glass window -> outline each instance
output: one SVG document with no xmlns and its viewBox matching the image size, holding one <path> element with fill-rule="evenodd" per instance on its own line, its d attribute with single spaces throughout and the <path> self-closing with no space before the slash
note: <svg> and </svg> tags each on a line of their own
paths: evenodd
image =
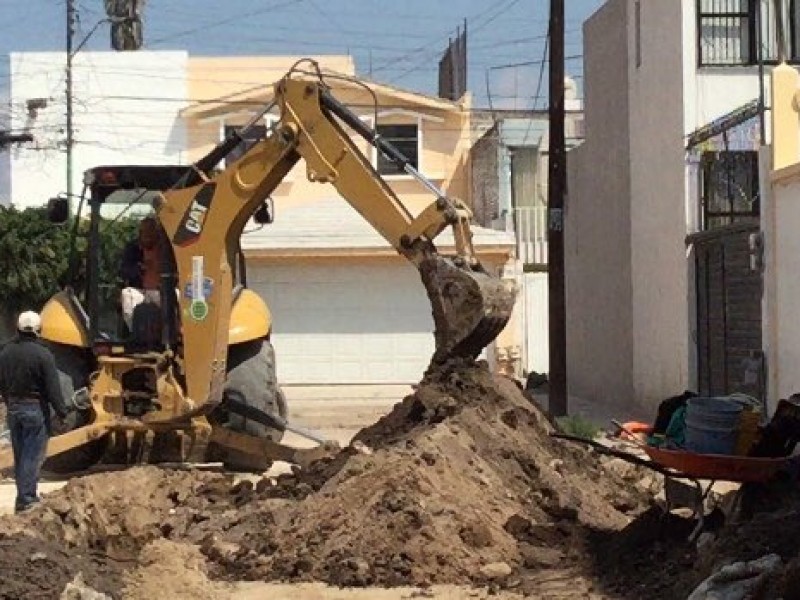
<svg viewBox="0 0 800 600">
<path fill-rule="evenodd" d="M 379 125 L 377 127 L 377 131 L 384 140 L 390 143 L 402 153 L 410 162 L 414 168 L 419 168 L 419 158 L 418 153 L 419 133 L 417 124 L 409 125 Z M 382 175 L 389 175 L 404 174 L 403 170 L 379 151 L 377 151 L 377 170 Z"/>
<path fill-rule="evenodd" d="M 721 152 L 704 152 L 701 159 L 701 183 L 703 210 L 703 229 L 708 230 L 743 221 L 757 221 L 759 214 L 758 156 L 756 151 L 721 151 Z"/>
</svg>

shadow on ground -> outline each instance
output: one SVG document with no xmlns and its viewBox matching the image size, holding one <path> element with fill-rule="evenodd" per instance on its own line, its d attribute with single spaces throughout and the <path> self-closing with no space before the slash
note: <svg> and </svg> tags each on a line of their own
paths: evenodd
<svg viewBox="0 0 800 600">
<path fill-rule="evenodd" d="M 623 600 L 674 600 L 687 598 L 699 584 L 723 565 L 735 562 L 756 560 L 774 552 L 782 558 L 784 566 L 778 573 L 770 577 L 757 597 L 761 600 L 800 599 L 800 488 L 795 481 L 782 480 L 768 485 L 748 485 L 744 487 L 739 511 L 715 533 L 714 539 L 699 550 L 687 541 L 696 521 L 664 512 L 655 506 L 642 514 L 620 532 L 594 531 L 589 535 L 588 555 L 596 584 L 606 596 Z"/>
</svg>

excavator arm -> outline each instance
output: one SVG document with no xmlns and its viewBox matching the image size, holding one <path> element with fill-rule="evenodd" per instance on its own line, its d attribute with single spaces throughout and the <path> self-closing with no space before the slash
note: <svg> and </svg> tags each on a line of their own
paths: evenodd
<svg viewBox="0 0 800 600">
<path fill-rule="evenodd" d="M 238 140 L 228 140 L 195 166 L 203 181 L 197 185 L 166 191 L 157 207 L 159 218 L 173 246 L 179 282 L 187 397 L 196 401 L 198 413 L 222 400 L 236 254 L 239 240 L 246 223 L 302 156 L 306 162 L 309 180 L 334 184 L 338 192 L 401 254 L 417 267 L 433 308 L 436 348 L 433 360 L 439 362 L 454 356 L 476 357 L 500 332 L 510 317 L 517 292 L 512 285 L 485 272 L 472 248 L 469 208 L 460 201 L 449 198 L 418 173 L 402 155 L 335 99 L 323 83 L 291 78 L 290 74 L 275 85 L 275 98 L 280 110 L 280 120 L 271 134 L 253 146 L 242 158 L 212 177 L 211 169 Z M 351 139 L 342 123 L 356 131 L 407 172 L 418 178 L 436 196 L 432 204 L 415 217 L 405 207 Z M 456 256 L 446 257 L 439 255 L 432 240 L 449 226 L 453 228 Z"/>
</svg>

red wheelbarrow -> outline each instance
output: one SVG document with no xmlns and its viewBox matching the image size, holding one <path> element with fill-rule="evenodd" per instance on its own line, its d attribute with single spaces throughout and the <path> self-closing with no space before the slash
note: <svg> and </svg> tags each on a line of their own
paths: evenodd
<svg viewBox="0 0 800 600">
<path fill-rule="evenodd" d="M 665 479 L 666 512 L 681 507 L 690 508 L 698 522 L 688 541 L 693 542 L 702 532 L 705 522 L 705 505 L 714 484 L 719 481 L 739 483 L 766 483 L 774 478 L 789 465 L 789 457 L 768 458 L 756 457 L 699 454 L 681 450 L 670 450 L 653 447 L 635 440 L 631 435 L 627 440 L 648 455 L 650 460 L 625 451 L 609 447 L 596 441 L 564 434 L 554 433 L 552 437 L 588 445 L 602 454 L 610 455 L 647 468 L 662 474 Z M 708 482 L 704 487 L 702 481 Z"/>
</svg>

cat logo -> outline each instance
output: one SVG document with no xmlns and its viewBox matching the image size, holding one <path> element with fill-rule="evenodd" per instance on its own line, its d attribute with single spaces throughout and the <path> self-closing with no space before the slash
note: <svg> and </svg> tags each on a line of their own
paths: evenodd
<svg viewBox="0 0 800 600">
<path fill-rule="evenodd" d="M 192 233 L 199 235 L 201 233 L 205 218 L 208 208 L 200 203 L 196 200 L 194 200 L 189 210 L 188 217 L 185 224 L 185 228 Z"/>
<path fill-rule="evenodd" d="M 194 244 L 200 236 L 203 230 L 208 211 L 210 209 L 215 190 L 216 184 L 210 181 L 199 190 L 185 214 L 177 231 L 173 239 L 173 244 L 184 247 Z"/>
</svg>

